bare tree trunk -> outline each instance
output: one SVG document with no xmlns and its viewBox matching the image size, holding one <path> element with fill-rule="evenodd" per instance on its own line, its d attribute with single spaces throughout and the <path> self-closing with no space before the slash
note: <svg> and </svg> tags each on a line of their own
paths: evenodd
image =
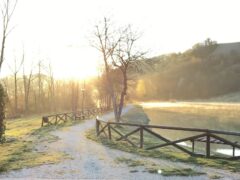
<svg viewBox="0 0 240 180">
<path fill-rule="evenodd" d="M 108 90 L 111 97 L 113 107 L 114 115 L 116 121 L 119 122 L 117 110 L 117 105 L 115 93 L 113 87 L 112 79 L 111 79 L 109 71 L 109 65 L 107 64 L 107 60 L 105 57 L 104 60 L 106 73 L 106 77 L 108 84 Z"/>
<path fill-rule="evenodd" d="M 79 95 L 79 84 L 74 82 L 72 82 L 72 92 L 71 97 L 72 95 L 71 99 L 72 97 L 72 111 L 75 112 L 78 110 Z"/>
<path fill-rule="evenodd" d="M 85 81 L 84 79 L 83 88 L 81 89 L 82 93 L 82 106 L 81 104 L 82 111 L 84 111 L 84 107 L 85 95 Z"/>
<path fill-rule="evenodd" d="M 26 89 L 25 100 L 25 104 L 26 112 L 29 112 L 29 95 L 31 83 L 31 78 L 32 74 L 30 74 L 30 78 L 29 76 L 28 81 Z"/>
<path fill-rule="evenodd" d="M 15 58 L 14 63 L 14 69 L 11 69 L 13 73 L 14 79 L 14 112 L 16 116 L 18 113 L 18 78 L 17 76 L 19 71 L 23 64 L 24 60 L 24 52 L 22 58 L 22 59 L 19 65 L 17 65 L 17 61 Z"/>
<path fill-rule="evenodd" d="M 6 32 L 4 28 L 3 33 L 2 37 L 3 35 L 2 39 L 1 48 L 0 63 L 0 67 L 2 67 L 2 64 L 4 60 L 5 46 L 6 36 Z"/>
<path fill-rule="evenodd" d="M 55 84 L 53 72 L 51 64 L 49 64 L 49 73 L 50 79 L 49 86 L 50 100 L 49 98 L 50 102 L 50 106 L 52 112 L 53 111 L 55 112 L 56 111 L 55 96 Z"/>
<path fill-rule="evenodd" d="M 92 45 L 102 53 L 103 60 L 105 69 L 105 73 L 107 82 L 108 93 L 110 94 L 112 102 L 115 119 L 117 122 L 117 107 L 116 98 L 115 94 L 111 77 L 110 72 L 110 65 L 108 64 L 108 60 L 113 54 L 121 38 L 121 36 L 120 35 L 117 39 L 112 35 L 115 34 L 116 36 L 116 32 L 111 32 L 109 31 L 110 27 L 110 25 L 107 19 L 108 18 L 104 18 L 103 26 L 100 28 L 97 24 L 95 35 L 97 39 L 97 43 L 94 45 Z"/>
<path fill-rule="evenodd" d="M 35 106 L 34 111 L 37 112 L 38 112 L 38 107 L 37 98 L 37 94 L 34 90 L 34 108 Z"/>
<path fill-rule="evenodd" d="M 14 110 L 16 116 L 18 113 L 18 91 L 17 78 L 17 74 L 15 71 L 14 76 Z"/>
<path fill-rule="evenodd" d="M 108 96 L 108 108 L 110 109 L 112 105 L 111 104 L 111 98 L 112 97 Z"/>
<path fill-rule="evenodd" d="M 119 106 L 118 109 L 118 121 L 120 121 L 121 116 L 124 103 L 125 97 L 127 93 L 127 74 L 126 70 L 124 70 L 122 71 L 123 77 L 123 88 L 121 93 Z"/>
<path fill-rule="evenodd" d="M 52 109 L 55 113 L 56 109 L 55 94 L 55 84 L 53 76 L 51 78 L 51 111 Z"/>
<path fill-rule="evenodd" d="M 141 58 L 142 58 L 145 53 L 140 52 L 136 51 L 133 51 L 133 47 L 138 38 L 137 34 L 133 33 L 130 26 L 129 27 L 125 29 L 123 38 L 121 40 L 119 43 L 119 46 L 116 52 L 116 53 L 111 56 L 112 60 L 112 64 L 119 69 L 122 73 L 122 78 L 123 80 L 121 84 L 122 84 L 122 89 L 119 100 L 119 105 L 117 115 L 117 121 L 120 121 L 121 116 L 124 103 L 125 97 L 127 93 L 127 86 L 128 88 L 127 80 L 128 82 L 127 76 L 127 72 L 128 68 L 131 63 L 138 63 L 135 61 L 137 61 Z"/>
<path fill-rule="evenodd" d="M 24 94 L 24 104 L 25 106 L 24 111 L 25 113 L 29 113 L 29 96 L 31 84 L 32 78 L 32 69 L 28 77 L 25 75 L 24 66 L 23 68 L 23 78 Z"/>
<path fill-rule="evenodd" d="M 38 112 L 42 112 L 42 101 L 43 103 L 42 96 L 42 80 L 41 75 L 42 77 L 41 72 L 41 61 L 39 61 L 38 66 Z"/>
</svg>

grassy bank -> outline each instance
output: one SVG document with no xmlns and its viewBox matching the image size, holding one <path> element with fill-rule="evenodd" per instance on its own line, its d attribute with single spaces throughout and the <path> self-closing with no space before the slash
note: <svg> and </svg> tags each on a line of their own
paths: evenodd
<svg viewBox="0 0 240 180">
<path fill-rule="evenodd" d="M 147 103 L 143 104 L 144 108 L 144 111 L 151 120 L 151 124 L 157 124 L 161 123 L 161 125 L 176 126 L 180 126 L 201 128 L 216 129 L 220 130 L 239 131 L 240 127 L 239 119 L 240 113 L 240 105 L 238 104 L 211 103 L 197 102 L 190 102 L 162 103 L 155 102 L 157 103 Z"/>
<path fill-rule="evenodd" d="M 197 171 L 191 168 L 180 168 L 170 167 L 166 167 L 166 164 L 164 165 L 154 163 L 146 161 L 140 160 L 138 160 L 122 157 L 118 158 L 116 158 L 115 162 L 118 163 L 122 163 L 126 164 L 129 168 L 136 167 L 141 167 L 144 169 L 143 172 L 147 172 L 156 174 L 160 174 L 163 176 L 195 176 L 204 175 L 205 173 Z M 132 173 L 138 172 L 138 170 L 130 170 L 131 174 Z"/>
<path fill-rule="evenodd" d="M 50 134 L 51 131 L 65 126 L 72 125 L 74 122 L 68 122 L 64 124 L 61 124 L 57 126 L 48 126 L 41 128 L 41 116 L 31 116 L 33 117 L 21 118 L 17 119 L 7 120 L 7 125 L 6 136 L 7 142 L 3 144 L 0 144 L 0 173 L 2 172 L 19 169 L 32 167 L 40 165 L 45 164 L 57 163 L 64 159 L 69 157 L 65 154 L 60 152 L 56 152 L 50 151 L 46 148 L 48 143 L 54 142 L 59 139 L 57 137 Z"/>
<path fill-rule="evenodd" d="M 99 136 L 101 137 L 96 137 L 95 129 L 92 129 L 87 132 L 86 136 L 90 139 L 97 142 L 114 149 L 118 149 L 124 151 L 136 154 L 143 156 L 156 158 L 169 160 L 175 162 L 177 161 L 192 164 L 194 164 L 221 169 L 229 170 L 233 172 L 240 172 L 240 162 L 238 161 L 233 161 L 221 159 L 211 159 L 192 157 L 184 153 L 179 151 L 172 147 L 167 147 L 159 149 L 153 150 L 147 150 L 131 147 L 127 142 L 123 141 L 111 141 L 107 139 L 104 135 Z M 151 145 L 160 143 L 159 140 L 158 140 L 151 136 L 147 134 L 144 137 L 144 144 L 145 148 Z M 133 110 L 136 117 L 138 113 L 143 114 L 143 112 L 142 108 L 138 107 L 131 110 L 126 114 L 124 116 L 124 121 L 127 122 L 128 120 L 128 115 L 129 113 L 131 118 L 132 116 L 133 112 L 132 113 Z M 131 141 L 135 142 L 137 144 L 139 141 L 139 135 L 131 135 Z M 128 129 L 121 127 L 115 127 L 121 132 L 124 134 L 131 131 Z M 112 135 L 113 139 L 115 139 L 119 137 L 118 135 L 113 132 Z M 131 123 L 133 120 L 131 119 Z"/>
</svg>

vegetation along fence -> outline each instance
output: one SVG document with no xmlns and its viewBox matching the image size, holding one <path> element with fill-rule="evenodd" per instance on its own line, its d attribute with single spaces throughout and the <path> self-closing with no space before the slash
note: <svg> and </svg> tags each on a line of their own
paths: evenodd
<svg viewBox="0 0 240 180">
<path fill-rule="evenodd" d="M 96 132 L 98 137 L 101 134 L 106 134 L 104 135 L 112 141 L 112 130 L 120 137 L 114 140 L 119 141 L 123 140 L 135 147 L 142 148 L 144 147 L 144 140 L 145 132 L 164 142 L 163 144 L 153 145 L 144 149 L 149 150 L 165 147 L 168 146 L 172 146 L 192 156 L 195 156 L 211 158 L 219 158 L 219 156 L 215 156 L 211 155 L 211 144 L 215 144 L 228 145 L 232 147 L 233 151 L 232 155 L 229 159 L 235 160 L 236 159 L 240 159 L 240 156 L 236 156 L 235 153 L 236 148 L 240 150 L 240 144 L 237 142 L 233 142 L 224 138 L 227 136 L 236 136 L 240 137 L 240 132 L 230 132 L 226 131 L 214 130 L 194 128 L 172 127 L 168 126 L 150 125 L 143 125 L 126 123 L 108 122 L 102 120 L 96 119 Z M 165 130 L 182 131 L 199 133 L 198 134 L 176 140 L 171 140 L 152 130 Z M 205 143 L 206 152 L 205 154 L 195 153 L 195 142 L 200 142 Z M 138 132 L 139 141 L 136 145 L 129 137 Z M 130 132 L 124 133 L 117 128 L 120 127 L 132 127 Z M 181 146 L 179 143 L 185 142 L 190 141 L 192 145 L 190 148 L 188 147 Z"/>
<path fill-rule="evenodd" d="M 65 122 L 69 120 L 82 120 L 93 117 L 99 114 L 101 114 L 109 110 L 108 108 L 94 108 L 92 109 L 87 109 L 79 111 L 71 112 L 67 112 L 63 113 L 53 114 L 45 116 L 42 117 L 42 122 L 41 126 L 43 127 L 45 125 L 56 125 L 60 123 Z"/>
</svg>

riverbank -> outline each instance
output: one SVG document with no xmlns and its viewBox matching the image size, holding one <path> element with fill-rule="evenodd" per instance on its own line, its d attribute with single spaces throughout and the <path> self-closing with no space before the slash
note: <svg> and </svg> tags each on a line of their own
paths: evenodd
<svg viewBox="0 0 240 180">
<path fill-rule="evenodd" d="M 150 123 L 155 125 L 174 126 L 193 128 L 199 128 L 217 130 L 230 131 L 239 132 L 240 126 L 239 118 L 240 114 L 240 104 L 232 103 L 227 103 L 187 102 L 146 102 L 141 104 L 145 112 L 151 120 Z M 175 131 L 174 132 L 161 130 L 161 135 L 168 137 L 175 140 L 180 138 L 195 135 L 191 132 Z M 231 146 L 211 144 L 212 153 L 216 153 L 215 152 L 231 156 L 233 154 L 233 150 Z M 240 136 L 227 136 L 225 138 L 233 142 L 240 142 Z M 240 156 L 240 150 L 236 149 L 235 154 L 236 156 Z M 199 143 L 195 145 L 200 148 L 203 146 Z M 190 142 L 186 142 L 188 146 L 192 146 Z M 205 151 L 203 147 L 201 151 Z"/>
<path fill-rule="evenodd" d="M 156 150 L 149 150 L 149 151 L 137 148 L 131 147 L 130 145 L 123 141 L 110 141 L 105 137 L 104 136 L 96 137 L 95 133 L 95 129 L 91 129 L 93 130 L 88 131 L 87 136 L 88 138 L 93 140 L 106 146 L 114 149 L 118 149 L 123 151 L 132 153 L 140 155 L 146 157 L 150 157 L 158 159 L 164 159 L 173 162 L 183 162 L 187 164 L 189 164 L 193 166 L 199 166 L 203 168 L 208 168 L 210 167 L 214 169 L 213 171 L 217 169 L 221 169 L 224 173 L 226 169 L 229 173 L 231 173 L 235 174 L 240 172 L 240 162 L 238 161 L 234 161 L 219 159 L 211 159 L 192 157 L 184 153 L 179 151 L 174 148 L 168 147 L 162 149 Z M 125 123 L 126 122 L 137 123 L 139 118 L 136 118 L 132 119 L 133 117 L 132 116 L 133 112 L 130 111 L 134 111 L 134 116 L 138 117 L 138 112 L 142 118 L 143 116 L 144 110 L 140 107 L 139 106 L 135 108 L 126 113 L 123 118 Z M 147 135 L 144 140 L 146 147 L 149 143 L 151 144 L 155 143 L 159 143 L 159 139 L 158 141 L 149 135 Z M 139 140 L 139 139 L 137 135 L 131 135 L 131 140 L 136 142 L 136 144 Z M 129 133 L 129 129 L 123 129 L 121 126 L 118 130 L 124 134 L 128 131 Z M 118 136 L 116 134 L 112 134 L 113 138 L 115 138 Z M 145 113 L 144 117 L 149 120 L 148 116 Z"/>
</svg>

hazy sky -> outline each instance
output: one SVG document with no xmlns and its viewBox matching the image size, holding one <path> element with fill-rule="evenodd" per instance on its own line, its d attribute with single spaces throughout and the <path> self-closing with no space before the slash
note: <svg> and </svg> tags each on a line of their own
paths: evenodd
<svg viewBox="0 0 240 180">
<path fill-rule="evenodd" d="M 38 60 L 50 61 L 54 67 L 54 72 L 57 77 L 70 77 L 83 78 L 83 77 L 96 74 L 96 69 L 99 61 L 98 56 L 98 52 L 89 45 L 89 39 L 94 29 L 94 25 L 106 16 L 111 18 L 115 25 L 132 24 L 134 28 L 144 34 L 139 42 L 141 48 L 149 52 L 148 56 L 159 55 L 165 53 L 184 51 L 195 43 L 200 42 L 209 37 L 219 42 L 219 43 L 240 41 L 240 26 L 239 21 L 240 13 L 239 9 L 240 5 L 240 0 L 136 0 L 19 0 L 11 25 L 16 27 L 10 35 L 7 44 L 7 60 L 4 65 L 3 70 L 3 74 L 9 73 L 7 64 L 12 64 L 14 56 L 19 59 L 24 45 L 26 59 L 29 63 L 34 60 L 35 65 Z"/>
</svg>

